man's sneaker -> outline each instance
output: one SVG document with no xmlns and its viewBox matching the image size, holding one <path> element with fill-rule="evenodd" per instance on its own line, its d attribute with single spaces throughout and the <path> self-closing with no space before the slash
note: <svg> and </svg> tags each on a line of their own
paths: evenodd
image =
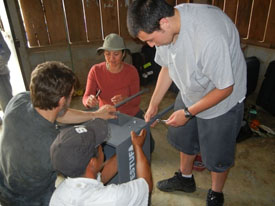
<svg viewBox="0 0 275 206">
<path fill-rule="evenodd" d="M 209 189 L 207 197 L 207 206 L 223 206 L 224 201 L 224 197 L 223 193 L 217 192 L 215 192 L 210 189 Z"/>
<path fill-rule="evenodd" d="M 157 188 L 162 191 L 167 192 L 171 192 L 176 190 L 183 191 L 189 193 L 193 192 L 196 190 L 196 186 L 195 181 L 193 176 L 192 174 L 192 178 L 187 178 L 183 177 L 181 172 L 179 171 L 174 173 L 176 174 L 171 178 L 160 181 L 157 184 Z"/>
</svg>

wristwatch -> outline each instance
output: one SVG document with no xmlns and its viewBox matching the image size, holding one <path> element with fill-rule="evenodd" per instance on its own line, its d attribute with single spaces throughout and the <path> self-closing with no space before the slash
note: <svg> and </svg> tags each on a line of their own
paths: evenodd
<svg viewBox="0 0 275 206">
<path fill-rule="evenodd" d="M 184 108 L 185 117 L 191 119 L 194 117 L 189 111 L 187 107 Z"/>
</svg>

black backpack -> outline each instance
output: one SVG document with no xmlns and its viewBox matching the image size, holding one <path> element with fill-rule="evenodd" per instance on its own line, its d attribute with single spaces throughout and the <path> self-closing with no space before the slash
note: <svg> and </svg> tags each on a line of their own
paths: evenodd
<svg viewBox="0 0 275 206">
<path fill-rule="evenodd" d="M 250 57 L 248 57 L 244 60 L 246 60 L 247 68 L 247 91 L 246 96 L 248 96 L 254 92 L 256 88 L 259 74 L 260 62 L 258 58 L 254 56 Z"/>
<path fill-rule="evenodd" d="M 263 81 L 257 98 L 256 103 L 256 104 L 260 106 L 264 109 L 269 112 L 273 115 L 275 115 L 275 60 L 271 62 L 270 63 L 267 69 L 264 77 L 265 77 Z"/>
<path fill-rule="evenodd" d="M 157 64 L 156 64 L 154 60 L 156 49 L 155 51 L 155 47 L 152 48 L 147 45 L 144 45 L 141 50 L 141 52 L 133 53 L 132 54 L 132 62 L 138 71 L 140 79 L 140 83 L 141 85 L 145 85 L 149 83 L 150 82 L 155 81 L 158 77 L 161 67 Z"/>
</svg>

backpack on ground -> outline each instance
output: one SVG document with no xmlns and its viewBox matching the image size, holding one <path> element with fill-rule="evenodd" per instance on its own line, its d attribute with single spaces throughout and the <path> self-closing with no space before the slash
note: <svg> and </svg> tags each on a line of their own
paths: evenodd
<svg viewBox="0 0 275 206">
<path fill-rule="evenodd" d="M 256 104 L 260 106 L 267 111 L 273 115 L 275 115 L 275 59 L 274 61 L 270 62 L 265 74 L 264 79 L 261 86 L 256 102 Z"/>
</svg>

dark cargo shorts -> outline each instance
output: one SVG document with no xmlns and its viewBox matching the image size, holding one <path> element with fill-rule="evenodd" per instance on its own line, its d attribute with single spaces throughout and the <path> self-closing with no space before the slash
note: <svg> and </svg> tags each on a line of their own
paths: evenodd
<svg viewBox="0 0 275 206">
<path fill-rule="evenodd" d="M 204 119 L 196 117 L 189 120 L 184 126 L 176 127 L 169 127 L 167 137 L 169 143 L 178 150 L 183 153 L 191 155 L 195 155 L 201 152 L 202 160 L 208 170 L 215 172 L 224 172 L 234 164 L 234 159 L 236 140 L 238 134 L 240 129 L 243 116 L 244 107 L 243 103 L 237 103 L 233 108 L 226 113 L 220 116 L 210 119 Z M 183 102 L 181 98 L 180 94 L 178 94 L 175 104 L 174 109 L 175 111 L 183 108 Z"/>
</svg>

